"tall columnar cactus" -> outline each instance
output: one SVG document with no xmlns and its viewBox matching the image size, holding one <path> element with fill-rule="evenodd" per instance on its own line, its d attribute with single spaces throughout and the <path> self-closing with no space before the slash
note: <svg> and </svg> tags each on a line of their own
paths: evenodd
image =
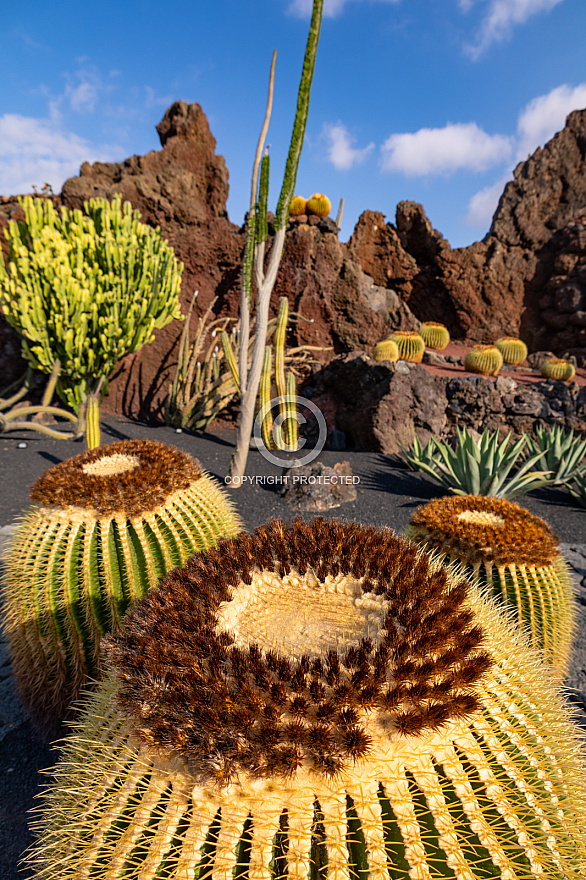
<svg viewBox="0 0 586 880">
<path fill-rule="evenodd" d="M 36 880 L 118 880 L 253 878 L 411 880 L 500 878 L 504 880 L 583 880 L 586 870 L 586 774 L 577 729 L 535 652 L 485 596 L 393 532 L 340 522 L 299 520 L 287 528 L 279 521 L 219 546 L 172 573 L 126 615 L 123 635 L 108 639 L 107 654 L 112 668 L 67 745 L 45 799 L 39 839 L 29 858 Z"/>
<path fill-rule="evenodd" d="M 540 371 L 543 378 L 569 382 L 575 377 L 575 367 L 570 361 L 557 358 L 551 358 L 543 363 Z"/>
<path fill-rule="evenodd" d="M 381 361 L 388 360 L 393 362 L 399 359 L 399 350 L 397 344 L 391 339 L 385 339 L 376 344 L 374 351 L 374 360 L 379 362 Z"/>
<path fill-rule="evenodd" d="M 569 568 L 560 552 L 556 538 L 547 524 L 514 502 L 480 495 L 439 498 L 417 509 L 411 518 L 407 535 L 428 550 L 440 552 L 451 562 L 459 563 L 465 576 L 477 579 L 481 586 L 487 588 L 496 600 L 510 611 L 527 631 L 558 677 L 563 677 L 567 667 L 575 624 L 575 595 Z"/>
<path fill-rule="evenodd" d="M 465 370 L 474 373 L 487 376 L 496 376 L 503 364 L 503 356 L 495 345 L 488 345 L 476 344 L 466 355 L 464 365 Z"/>
<path fill-rule="evenodd" d="M 419 329 L 419 333 L 423 339 L 427 347 L 436 350 L 442 350 L 446 348 L 450 341 L 450 335 L 448 330 L 445 325 L 439 322 L 428 321 L 423 323 Z"/>
<path fill-rule="evenodd" d="M 517 365 L 521 363 L 526 359 L 528 351 L 525 343 L 521 340 L 515 337 L 506 336 L 498 339 L 495 344 L 501 353 L 505 364 L 513 365 Z"/>
<path fill-rule="evenodd" d="M 99 643 L 104 633 L 118 630 L 127 607 L 143 595 L 162 576 L 193 554 L 214 544 L 220 537 L 236 535 L 241 526 L 229 499 L 189 455 L 157 441 L 120 441 L 80 454 L 48 469 L 34 484 L 30 493 L 34 504 L 24 516 L 8 548 L 3 589 L 4 622 L 17 683 L 24 702 L 35 722 L 49 734 L 56 729 L 87 679 L 97 677 L 99 670 Z"/>
<path fill-rule="evenodd" d="M 34 369 L 50 374 L 56 360 L 61 366 L 56 392 L 76 412 L 102 377 L 106 381 L 121 358 L 153 340 L 153 330 L 181 317 L 178 295 L 183 268 L 159 231 L 139 222 L 140 216 L 127 201 L 121 207 L 121 196 L 116 196 L 111 203 L 96 198 L 84 204 L 85 213 L 63 207 L 58 215 L 51 200 L 26 198 L 20 201 L 25 214 L 24 222 L 11 221 L 6 232 L 9 246 L 8 266 L 0 259 L 0 306 L 6 319 L 23 337 L 22 355 Z"/>
<path fill-rule="evenodd" d="M 315 193 L 306 201 L 306 212 L 320 217 L 327 217 L 331 210 L 331 202 L 329 198 L 322 193 Z"/>
<path fill-rule="evenodd" d="M 425 343 L 420 334 L 414 331 L 396 331 L 391 334 L 389 338 L 396 343 L 399 353 L 399 358 L 403 360 L 415 363 L 421 363 L 425 349 Z"/>
</svg>

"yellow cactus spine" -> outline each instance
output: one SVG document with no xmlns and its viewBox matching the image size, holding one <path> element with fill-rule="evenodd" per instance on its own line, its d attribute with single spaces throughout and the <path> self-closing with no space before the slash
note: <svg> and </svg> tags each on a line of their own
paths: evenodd
<svg viewBox="0 0 586 880">
<path fill-rule="evenodd" d="M 575 377 L 575 367 L 571 362 L 563 359 L 551 358 L 544 363 L 541 367 L 541 374 L 543 378 L 569 382 Z"/>
<path fill-rule="evenodd" d="M 419 332 L 427 347 L 436 350 L 442 350 L 446 348 L 450 341 L 450 334 L 443 323 L 429 321 L 422 323 Z"/>
<path fill-rule="evenodd" d="M 495 344 L 501 353 L 504 364 L 517 365 L 521 363 L 526 359 L 528 351 L 525 343 L 521 340 L 515 337 L 506 336 L 498 339 Z"/>
<path fill-rule="evenodd" d="M 391 339 L 385 339 L 376 344 L 374 351 L 374 360 L 379 362 L 386 360 L 393 362 L 399 359 L 399 350 L 397 344 Z"/>
<path fill-rule="evenodd" d="M 420 334 L 414 331 L 395 331 L 389 338 L 397 344 L 399 355 L 399 359 L 415 363 L 421 363 L 425 349 L 425 343 Z"/>
<path fill-rule="evenodd" d="M 558 678 L 562 678 L 567 669 L 575 623 L 575 595 L 569 568 L 561 554 L 555 537 L 546 523 L 515 503 L 503 499 L 478 495 L 439 498 L 417 509 L 411 519 L 407 535 L 428 550 L 441 553 L 448 561 L 460 564 L 464 575 L 477 580 L 480 585 L 488 589 L 497 602 L 513 613 L 529 634 Z"/>
<path fill-rule="evenodd" d="M 297 216 L 301 215 L 306 214 L 306 201 L 303 197 L 299 196 L 294 196 L 290 203 L 289 214 L 291 216 Z"/>
<path fill-rule="evenodd" d="M 327 217 L 331 210 L 331 203 L 328 197 L 321 193 L 315 193 L 306 201 L 306 213 L 310 215 L 312 214 L 321 217 Z"/>
<path fill-rule="evenodd" d="M 127 606 L 144 595 L 157 580 L 194 553 L 213 545 L 220 537 L 235 535 L 241 527 L 230 501 L 193 458 L 174 447 L 151 441 L 123 441 L 90 450 L 52 467 L 36 481 L 31 490 L 32 506 L 23 518 L 9 545 L 2 588 L 6 633 L 17 683 L 23 700 L 36 724 L 49 734 L 55 731 L 88 678 L 97 678 L 99 671 L 98 655 L 101 636 L 118 629 Z"/>
<path fill-rule="evenodd" d="M 503 364 L 503 356 L 495 345 L 482 345 L 478 344 L 473 346 L 465 357 L 464 368 L 469 372 L 487 376 L 496 376 Z"/>
<path fill-rule="evenodd" d="M 483 593 L 391 531 L 320 519 L 288 525 L 277 521 L 193 558 L 158 585 L 126 616 L 124 632 L 104 644 L 109 673 L 68 742 L 44 800 L 38 840 L 28 859 L 35 880 L 133 880 L 218 878 L 316 880 L 323 877 L 410 880 L 500 878 L 506 880 L 583 880 L 586 870 L 586 771 L 579 732 L 537 655 Z"/>
</svg>

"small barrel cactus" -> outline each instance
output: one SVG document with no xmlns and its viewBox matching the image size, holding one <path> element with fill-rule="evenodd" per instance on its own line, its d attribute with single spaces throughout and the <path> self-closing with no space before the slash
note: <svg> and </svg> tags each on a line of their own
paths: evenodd
<svg viewBox="0 0 586 880">
<path fill-rule="evenodd" d="M 464 365 L 465 371 L 487 376 L 496 376 L 503 364 L 503 356 L 495 345 L 486 345 L 476 344 L 466 355 Z"/>
<path fill-rule="evenodd" d="M 289 212 L 289 216 L 298 216 L 306 213 L 306 201 L 303 197 L 299 196 L 294 196 L 290 203 Z"/>
<path fill-rule="evenodd" d="M 521 340 L 515 337 L 505 336 L 498 339 L 495 344 L 502 356 L 504 364 L 517 365 L 521 363 L 526 359 L 528 352 L 526 344 Z"/>
<path fill-rule="evenodd" d="M 28 856 L 35 880 L 116 880 L 253 878 L 410 880 L 500 878 L 504 880 L 583 880 L 586 870 L 586 771 L 576 726 L 536 654 L 488 598 L 435 559 L 388 531 L 320 519 L 311 522 L 273 523 L 191 559 L 186 568 L 175 570 L 127 613 L 123 633 L 105 640 L 111 669 L 68 742 L 45 798 L 37 843 Z"/>
<path fill-rule="evenodd" d="M 327 217 L 331 210 L 331 201 L 322 193 L 315 193 L 306 201 L 306 213 L 310 215 L 312 214 L 321 217 Z"/>
<path fill-rule="evenodd" d="M 118 442 L 82 453 L 48 469 L 33 485 L 30 498 L 36 502 L 24 516 L 8 547 L 3 588 L 4 622 L 17 684 L 24 704 L 37 725 L 48 734 L 54 733 L 88 678 L 96 678 L 99 671 L 99 644 L 104 633 L 116 631 L 128 606 L 143 595 L 162 576 L 196 552 L 213 545 L 220 537 L 236 535 L 241 527 L 230 500 L 191 456 L 161 442 L 133 440 Z"/>
<path fill-rule="evenodd" d="M 569 382 L 575 377 L 575 367 L 570 361 L 556 358 L 551 358 L 542 364 L 541 369 L 541 374 L 543 378 Z"/>
<path fill-rule="evenodd" d="M 425 343 L 420 334 L 414 331 L 394 331 L 389 338 L 396 343 L 399 353 L 399 359 L 415 363 L 421 363 L 425 349 Z"/>
<path fill-rule="evenodd" d="M 556 538 L 545 522 L 517 504 L 503 499 L 478 495 L 441 497 L 417 509 L 411 518 L 407 535 L 428 550 L 440 552 L 448 561 L 460 563 L 464 575 L 476 579 L 482 587 L 486 587 L 497 601 L 515 614 L 558 677 L 562 678 L 567 668 L 575 622 L 575 602 L 574 589 L 568 566 L 560 552 Z"/>
<path fill-rule="evenodd" d="M 436 350 L 442 350 L 446 348 L 450 341 L 450 335 L 448 330 L 443 323 L 430 321 L 422 323 L 419 332 L 427 347 Z"/>
<path fill-rule="evenodd" d="M 399 359 L 399 352 L 397 344 L 391 339 L 385 339 L 376 344 L 374 351 L 374 360 L 379 362 L 386 360 L 393 362 Z"/>
</svg>

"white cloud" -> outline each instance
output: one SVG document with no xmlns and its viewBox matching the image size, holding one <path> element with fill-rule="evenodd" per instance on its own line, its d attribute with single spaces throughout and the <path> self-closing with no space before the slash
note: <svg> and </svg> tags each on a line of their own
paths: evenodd
<svg viewBox="0 0 586 880">
<path fill-rule="evenodd" d="M 480 25 L 476 42 L 465 47 L 467 54 L 475 60 L 493 43 L 509 38 L 514 26 L 524 23 L 535 14 L 548 12 L 563 0 L 488 0 L 488 7 Z M 462 11 L 467 12 L 477 0 L 459 0 Z"/>
<path fill-rule="evenodd" d="M 410 176 L 420 176 L 452 173 L 459 170 L 484 171 L 507 160 L 511 154 L 511 139 L 501 135 L 489 135 L 474 123 L 451 123 L 442 128 L 423 128 L 413 133 L 394 134 L 387 138 L 381 149 L 382 154 L 381 169 L 387 172 L 398 171 Z"/>
<path fill-rule="evenodd" d="M 313 6 L 313 0 L 292 0 L 286 12 L 301 18 L 307 18 L 311 17 Z M 333 18 L 338 17 L 343 11 L 344 7 L 349 0 L 324 0 L 323 16 Z M 368 0 L 368 2 L 396 3 L 401 0 Z M 363 3 L 363 0 L 358 1 Z"/>
<path fill-rule="evenodd" d="M 543 145 L 558 131 L 564 127 L 566 116 L 573 110 L 586 108 L 586 83 L 582 83 L 574 87 L 565 84 L 553 89 L 547 94 L 534 98 L 520 113 L 518 121 L 518 142 L 517 159 L 524 159 L 538 147 Z"/>
<path fill-rule="evenodd" d="M 345 126 L 340 123 L 335 124 L 329 124 L 325 123 L 322 129 L 322 136 L 328 142 L 327 151 L 329 159 L 337 170 L 349 170 L 353 165 L 361 163 L 371 153 L 375 146 L 373 142 L 363 148 L 359 149 L 352 146 L 353 138 L 351 138 Z"/>
<path fill-rule="evenodd" d="M 83 161 L 110 161 L 122 152 L 111 146 L 94 147 L 87 141 L 72 133 L 61 130 L 55 123 L 50 120 L 27 117 L 16 114 L 6 114 L 0 117 L 0 193 L 7 195 L 30 193 L 33 186 L 41 187 L 46 182 L 50 183 L 55 192 L 59 192 L 65 179 L 77 174 Z"/>
<path fill-rule="evenodd" d="M 98 95 L 98 86 L 94 83 L 86 81 L 80 83 L 75 87 L 68 88 L 68 96 L 71 107 L 74 111 L 79 112 L 88 111 L 93 113 Z"/>
<path fill-rule="evenodd" d="M 510 175 L 506 175 L 493 184 L 484 188 L 475 194 L 470 200 L 468 206 L 468 210 L 465 222 L 468 226 L 485 228 L 489 226 L 497 206 L 498 202 L 506 184 L 510 178 Z"/>
</svg>

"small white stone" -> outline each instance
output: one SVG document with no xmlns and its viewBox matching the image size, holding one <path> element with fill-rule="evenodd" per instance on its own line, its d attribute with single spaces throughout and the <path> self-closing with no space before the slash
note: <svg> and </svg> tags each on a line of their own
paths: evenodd
<svg viewBox="0 0 586 880">
<path fill-rule="evenodd" d="M 28 444 L 25 442 L 20 442 L 17 444 L 17 448 L 22 449 L 24 449 L 28 447 Z"/>
</svg>

